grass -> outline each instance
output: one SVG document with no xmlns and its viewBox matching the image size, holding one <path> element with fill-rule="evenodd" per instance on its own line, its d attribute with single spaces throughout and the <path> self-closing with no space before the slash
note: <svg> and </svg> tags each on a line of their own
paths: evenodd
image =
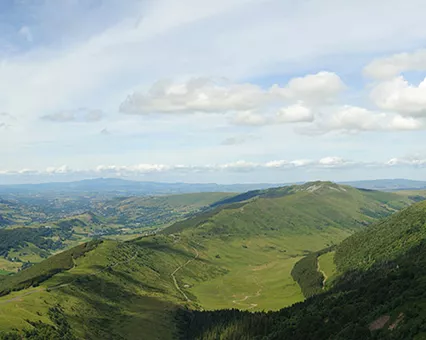
<svg viewBox="0 0 426 340">
<path fill-rule="evenodd" d="M 326 276 L 325 286 L 327 287 L 331 286 L 331 284 L 336 277 L 337 273 L 337 269 L 334 260 L 335 251 L 331 251 L 331 252 L 326 253 L 318 257 L 318 266 L 319 268 Z"/>
<path fill-rule="evenodd" d="M 12 262 L 8 260 L 1 257 L 0 258 L 0 270 L 7 272 L 17 272 L 18 270 L 22 265 L 22 263 L 18 262 Z"/>
<path fill-rule="evenodd" d="M 185 282 L 191 286 L 189 290 L 197 299 L 204 309 L 232 308 L 256 310 L 274 310 L 291 305 L 304 299 L 299 286 L 292 278 L 291 271 L 295 263 L 309 251 L 316 251 L 326 247 L 329 243 L 336 243 L 347 237 L 350 233 L 340 230 L 327 231 L 313 235 L 300 235 L 276 237 L 261 236 L 238 239 L 234 237 L 204 240 L 199 241 L 204 247 L 201 253 L 208 261 L 226 269 L 228 273 L 208 281 L 199 281 L 189 278 L 185 278 Z"/>
</svg>

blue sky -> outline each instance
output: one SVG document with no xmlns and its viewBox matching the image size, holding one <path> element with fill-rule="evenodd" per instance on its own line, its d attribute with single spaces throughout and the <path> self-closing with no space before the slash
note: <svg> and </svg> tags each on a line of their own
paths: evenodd
<svg viewBox="0 0 426 340">
<path fill-rule="evenodd" d="M 236 182 L 286 182 L 322 179 L 339 181 L 346 180 L 401 177 L 426 180 L 426 51 L 425 2 L 421 0 L 352 1 L 322 0 L 291 1 L 285 0 L 155 0 L 4 0 L 0 5 L 0 183 L 61 181 L 100 177 L 120 177 L 139 180 L 231 183 Z"/>
</svg>

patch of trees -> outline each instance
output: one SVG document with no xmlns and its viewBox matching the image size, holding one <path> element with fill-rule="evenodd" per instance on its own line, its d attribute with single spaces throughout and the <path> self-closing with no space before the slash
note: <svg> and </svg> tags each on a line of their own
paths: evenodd
<svg viewBox="0 0 426 340">
<path fill-rule="evenodd" d="M 292 270 L 291 274 L 293 278 L 299 285 L 305 298 L 308 298 L 314 295 L 321 293 L 323 289 L 323 284 L 324 276 L 317 270 L 318 266 L 318 258 L 321 254 L 316 252 L 308 255 L 297 262 L 294 266 Z"/>
<path fill-rule="evenodd" d="M 8 253 L 11 249 L 18 249 L 22 247 L 26 246 L 27 243 L 32 243 L 41 249 L 46 250 L 54 250 L 60 248 L 63 244 L 59 241 L 54 241 L 50 238 L 54 235 L 54 230 L 47 228 L 18 228 L 14 229 L 0 229 L 0 256 L 7 257 Z"/>
<path fill-rule="evenodd" d="M 12 291 L 16 291 L 28 288 L 32 286 L 37 286 L 51 277 L 56 274 L 72 268 L 74 267 L 74 261 L 89 251 L 90 251 L 97 247 L 103 241 L 95 240 L 78 246 L 51 257 L 43 261 L 17 273 L 0 279 L 0 296 L 6 295 Z"/>
</svg>

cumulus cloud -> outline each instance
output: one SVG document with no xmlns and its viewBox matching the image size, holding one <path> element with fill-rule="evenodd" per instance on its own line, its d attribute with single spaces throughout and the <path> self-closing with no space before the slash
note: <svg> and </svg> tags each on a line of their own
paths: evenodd
<svg viewBox="0 0 426 340">
<path fill-rule="evenodd" d="M 75 110 L 61 111 L 46 115 L 42 116 L 41 119 L 43 120 L 60 123 L 73 122 L 85 122 L 89 123 L 94 122 L 98 122 L 104 118 L 104 113 L 100 110 L 80 109 Z"/>
<path fill-rule="evenodd" d="M 334 73 L 325 72 L 318 73 L 292 79 L 284 88 L 277 85 L 264 89 L 254 84 L 248 83 L 232 83 L 224 79 L 202 78 L 193 78 L 181 83 L 174 83 L 170 81 L 160 81 L 156 83 L 146 92 L 136 92 L 128 96 L 119 108 L 122 113 L 136 114 L 169 113 L 191 113 L 200 112 L 209 113 L 246 112 L 252 110 L 269 110 L 277 105 L 282 107 L 284 103 L 303 101 L 310 103 L 322 103 L 334 99 L 345 87 L 339 76 Z"/>
<path fill-rule="evenodd" d="M 299 103 L 286 107 L 282 108 L 277 112 L 276 119 L 276 123 L 285 123 L 306 122 L 313 122 L 315 117 L 311 109 L 303 104 L 304 103 L 299 102 Z"/>
<path fill-rule="evenodd" d="M 426 128 L 426 121 L 422 119 L 418 119 L 411 117 L 407 117 L 392 113 L 378 112 L 361 107 L 347 105 L 335 108 L 324 114 L 311 126 L 299 129 L 300 132 L 307 134 L 321 134 L 333 131 L 360 132 L 361 131 L 403 131 L 420 130 Z"/>
<path fill-rule="evenodd" d="M 320 103 L 331 101 L 341 92 L 345 89 L 345 85 L 339 76 L 332 72 L 323 71 L 316 74 L 310 74 L 303 77 L 294 78 L 290 80 L 287 86 L 282 88 L 275 84 L 271 89 L 272 93 L 291 99 L 301 99 L 307 102 Z"/>
<path fill-rule="evenodd" d="M 378 107 L 382 109 L 399 112 L 404 115 L 415 116 L 426 116 L 426 78 L 417 86 L 411 84 L 401 76 L 379 83 L 371 90 L 371 98 Z"/>
<path fill-rule="evenodd" d="M 249 110 L 258 107 L 265 99 L 265 93 L 259 86 L 247 83 L 239 84 L 233 84 L 223 79 L 201 78 L 194 78 L 182 83 L 173 83 L 169 81 L 160 81 L 154 84 L 148 92 L 136 92 L 126 98 L 120 107 L 120 111 L 124 113 L 135 114 L 168 113 L 220 112 L 239 111 Z"/>
<path fill-rule="evenodd" d="M 393 55 L 388 57 L 380 58 L 374 60 L 364 68 L 364 74 L 367 76 L 378 79 L 392 78 L 406 71 L 426 71 L 426 49 L 422 49 L 411 53 L 401 53 Z"/>
</svg>

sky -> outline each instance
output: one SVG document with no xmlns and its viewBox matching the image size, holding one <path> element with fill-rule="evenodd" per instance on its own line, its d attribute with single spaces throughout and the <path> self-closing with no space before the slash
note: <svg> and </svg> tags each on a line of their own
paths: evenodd
<svg viewBox="0 0 426 340">
<path fill-rule="evenodd" d="M 250 183 L 260 182 L 283 183 L 321 179 L 337 181 L 384 178 L 405 178 L 426 180 L 426 25 L 424 20 L 425 0 L 149 0 L 1 0 L 0 5 L 0 184 L 80 180 L 85 178 L 116 177 L 145 181 L 184 182 Z"/>
</svg>

